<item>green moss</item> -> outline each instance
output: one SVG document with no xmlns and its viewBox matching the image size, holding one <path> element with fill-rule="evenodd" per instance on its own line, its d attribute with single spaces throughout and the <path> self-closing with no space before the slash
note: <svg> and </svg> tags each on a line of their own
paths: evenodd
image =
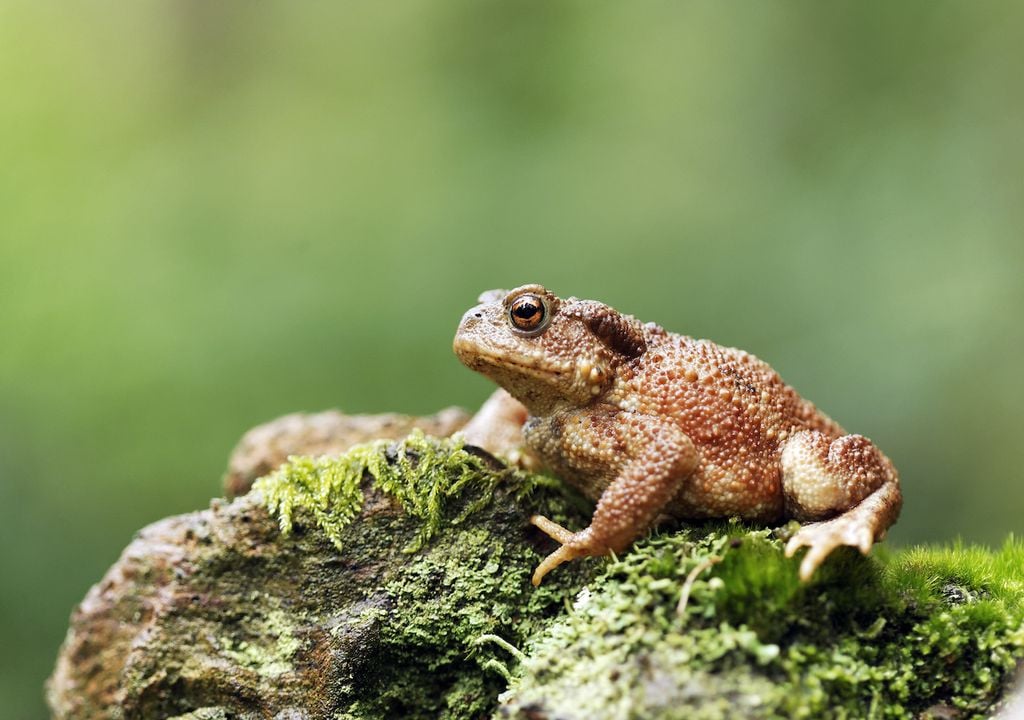
<svg viewBox="0 0 1024 720">
<path fill-rule="evenodd" d="M 466 450 L 459 438 L 432 439 L 417 430 L 401 442 L 382 440 L 355 446 L 339 457 L 292 457 L 275 472 L 255 482 L 253 489 L 262 494 L 271 513 L 278 516 L 282 533 L 291 532 L 296 511 L 305 510 L 337 548 L 342 549 L 345 528 L 361 513 L 364 500 L 361 485 L 367 475 L 382 490 L 399 501 L 407 514 L 422 521 L 422 529 L 406 549 L 413 553 L 437 533 L 448 506 L 459 499 L 468 484 L 477 483 L 474 501 L 462 504 L 461 513 L 446 520 L 456 525 L 489 503 L 495 486 L 508 474 L 496 473 L 484 458 Z M 519 492 L 527 492 L 544 479 L 519 476 Z"/>
<path fill-rule="evenodd" d="M 528 580 L 540 557 L 528 543 L 493 534 L 487 527 L 467 526 L 448 531 L 444 543 L 431 543 L 410 558 L 409 563 L 384 585 L 386 615 L 376 608 L 366 610 L 355 622 L 366 622 L 380 617 L 378 656 L 373 659 L 379 670 L 372 685 L 359 688 L 350 713 L 353 718 L 457 718 L 485 717 L 495 708 L 497 696 L 507 686 L 507 674 L 497 670 L 513 659 L 501 645 L 480 640 L 495 635 L 513 646 L 520 645 L 564 608 L 564 599 L 579 591 L 586 568 L 581 565 L 537 591 Z M 561 499 L 547 495 L 544 502 L 558 516 L 566 519 L 566 506 Z M 525 499 L 525 507 L 513 506 L 510 511 L 522 513 L 538 498 Z"/>
<path fill-rule="evenodd" d="M 843 550 L 830 560 L 808 585 L 797 582 L 795 561 L 783 558 L 780 542 L 767 531 L 720 523 L 648 538 L 600 573 L 576 601 L 572 611 L 533 638 L 505 699 L 505 716 L 528 716 L 527 708 L 541 708 L 563 717 L 725 718 L 740 715 L 753 718 L 799 717 L 915 717 L 932 706 L 954 708 L 965 716 L 982 715 L 998 697 L 1003 681 L 1024 652 L 1024 543 L 1011 539 L 998 553 L 976 548 L 916 549 L 873 560 Z M 683 615 L 674 612 L 687 574 L 701 563 L 707 567 L 694 584 Z"/>
</svg>

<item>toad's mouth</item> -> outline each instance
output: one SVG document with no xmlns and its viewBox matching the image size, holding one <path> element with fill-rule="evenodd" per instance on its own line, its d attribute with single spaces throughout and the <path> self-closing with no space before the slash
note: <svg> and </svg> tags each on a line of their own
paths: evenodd
<svg viewBox="0 0 1024 720">
<path fill-rule="evenodd" d="M 477 343 L 457 338 L 453 348 L 460 361 L 471 369 L 499 381 L 503 378 L 530 377 L 550 381 L 565 375 L 571 369 L 540 363 L 540 358 L 534 362 L 497 350 L 490 350 Z"/>
</svg>

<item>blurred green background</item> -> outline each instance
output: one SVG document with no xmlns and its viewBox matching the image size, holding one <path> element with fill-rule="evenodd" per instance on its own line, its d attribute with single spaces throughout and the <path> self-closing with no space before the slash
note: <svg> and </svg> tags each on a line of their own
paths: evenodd
<svg viewBox="0 0 1024 720">
<path fill-rule="evenodd" d="M 0 707 L 5 718 L 44 717 L 42 690 L 72 608 L 140 527 L 164 516 L 202 508 L 217 493 L 228 451 L 247 427 L 294 410 L 430 412 L 448 404 L 475 406 L 491 387 L 459 364 L 449 349 L 456 322 L 481 290 L 541 281 L 560 294 L 600 299 L 648 321 L 754 351 L 845 426 L 873 437 L 901 468 L 907 502 L 893 544 L 964 538 L 994 544 L 1023 525 L 1024 177 L 1021 5 L 941 2 L 768 4 L 557 2 L 340 3 L 156 2 L 61 4 L 0 0 Z"/>
</svg>

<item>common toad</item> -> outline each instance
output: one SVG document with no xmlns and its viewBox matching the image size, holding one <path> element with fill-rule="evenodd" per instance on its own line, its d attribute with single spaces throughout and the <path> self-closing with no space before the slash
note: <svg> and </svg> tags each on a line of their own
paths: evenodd
<svg viewBox="0 0 1024 720">
<path fill-rule="evenodd" d="M 789 387 L 770 366 L 747 352 L 668 332 L 654 323 L 645 324 L 598 301 L 559 298 L 539 285 L 526 285 L 511 291 L 489 291 L 463 316 L 454 340 L 454 350 L 463 364 L 491 378 L 512 397 L 499 390 L 486 413 L 465 428 L 471 442 L 487 446 L 487 437 L 507 436 L 507 429 L 488 431 L 483 427 L 494 417 L 505 423 L 521 423 L 525 446 L 558 475 L 598 502 L 590 526 L 575 533 L 540 515 L 530 521 L 562 545 L 537 567 L 532 579 L 535 586 L 555 566 L 575 558 L 622 551 L 663 516 L 685 519 L 736 517 L 772 524 L 791 518 L 805 523 L 786 545 L 787 557 L 806 545 L 799 575 L 805 582 L 836 547 L 850 544 L 865 554 L 897 519 L 902 502 L 897 473 L 889 459 L 866 438 L 846 431 Z"/>
</svg>

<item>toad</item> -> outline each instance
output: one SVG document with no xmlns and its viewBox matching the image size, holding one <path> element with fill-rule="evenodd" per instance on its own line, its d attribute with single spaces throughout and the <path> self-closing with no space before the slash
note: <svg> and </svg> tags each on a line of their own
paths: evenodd
<svg viewBox="0 0 1024 720">
<path fill-rule="evenodd" d="M 866 553 L 897 519 L 902 502 L 897 472 L 888 458 L 865 436 L 850 434 L 786 384 L 769 365 L 744 351 L 666 331 L 655 323 L 643 323 L 597 301 L 558 297 L 539 285 L 526 285 L 510 291 L 489 291 L 463 316 L 454 340 L 454 351 L 464 364 L 502 386 L 466 429 L 467 441 L 500 453 L 508 450 L 509 427 L 521 434 L 520 462 L 536 459 L 597 503 L 589 528 L 574 532 L 540 515 L 530 521 L 561 545 L 538 565 L 532 579 L 536 586 L 552 568 L 575 558 L 621 552 L 661 519 L 741 518 L 768 524 L 794 518 L 804 524 L 786 543 L 787 557 L 807 547 L 798 574 L 806 582 L 834 549 L 848 544 Z"/>
</svg>

